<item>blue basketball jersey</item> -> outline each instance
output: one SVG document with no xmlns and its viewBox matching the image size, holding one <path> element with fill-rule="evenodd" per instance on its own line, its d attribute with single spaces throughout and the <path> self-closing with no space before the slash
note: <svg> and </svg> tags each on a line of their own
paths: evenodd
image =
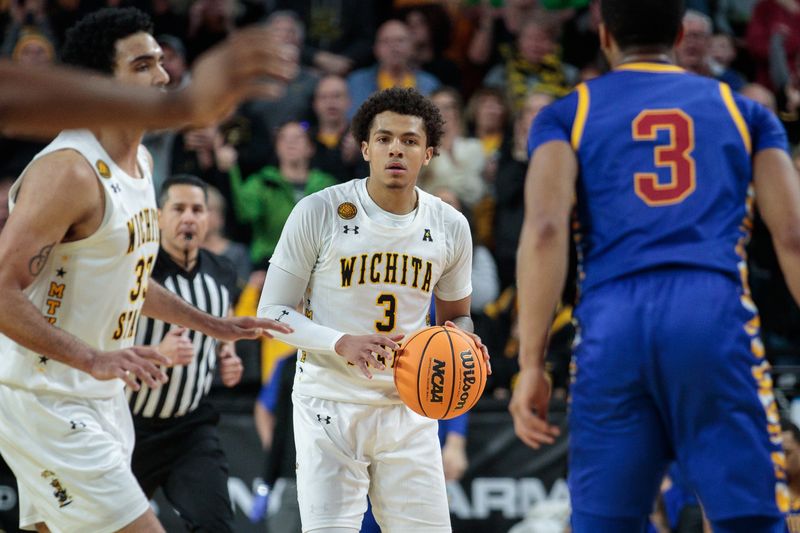
<svg viewBox="0 0 800 533">
<path fill-rule="evenodd" d="M 767 148 L 788 149 L 784 130 L 773 114 L 759 104 L 733 93 L 728 86 L 711 79 L 691 74 L 675 66 L 657 63 L 631 63 L 579 86 L 571 94 L 547 107 L 537 116 L 529 136 L 528 148 L 531 155 L 538 146 L 553 140 L 570 142 L 578 157 L 580 173 L 577 186 L 577 233 L 581 292 L 606 281 L 642 271 L 668 266 L 698 267 L 738 275 L 744 272 L 744 245 L 749 234 L 752 203 L 752 154 Z"/>
</svg>

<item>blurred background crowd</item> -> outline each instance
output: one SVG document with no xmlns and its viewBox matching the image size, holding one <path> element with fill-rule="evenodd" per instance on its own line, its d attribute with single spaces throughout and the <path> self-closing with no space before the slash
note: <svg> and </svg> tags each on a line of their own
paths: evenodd
<svg viewBox="0 0 800 533">
<path fill-rule="evenodd" d="M 523 188 L 528 160 L 526 145 L 529 126 L 540 109 L 571 90 L 576 83 L 600 75 L 608 69 L 598 44 L 599 1 L 587 0 L 0 0 L 0 55 L 24 65 L 56 64 L 66 29 L 88 12 L 107 6 L 136 6 L 154 17 L 156 37 L 165 54 L 164 66 L 171 78 L 168 90 L 177 90 L 189 83 L 191 61 L 234 29 L 247 24 L 267 24 L 301 51 L 296 76 L 271 99 L 247 101 L 221 123 L 200 129 L 150 132 L 144 141 L 154 157 L 156 186 L 174 174 L 194 174 L 212 186 L 205 247 L 234 261 L 238 272 L 237 313 L 254 314 L 269 260 L 289 212 L 300 198 L 330 185 L 366 176 L 369 170 L 347 128 L 354 111 L 373 91 L 394 86 L 414 87 L 432 98 L 447 122 L 441 153 L 424 171 L 418 186 L 460 209 L 472 224 L 474 248 L 472 311 L 477 331 L 490 349 L 494 371 L 487 386 L 486 401 L 506 401 L 514 383 L 517 349 L 515 290 L 516 248 L 523 217 Z M 689 71 L 720 80 L 773 110 L 787 129 L 795 163 L 800 169 L 800 0 L 687 0 L 683 39 L 677 50 L 676 62 Z M 788 413 L 800 371 L 800 312 L 787 291 L 766 228 L 756 218 L 749 252 L 749 282 L 760 311 L 767 356 L 776 367 L 779 402 Z M 276 362 L 293 350 L 276 342 L 240 346 L 247 370 L 242 385 L 230 394 L 251 406 L 260 387 L 272 374 Z M 12 132 L 0 139 L 0 228 L 7 217 L 7 190 L 33 156 L 50 140 L 15 137 Z M 569 286 L 553 326 L 553 341 L 548 360 L 557 399 L 566 397 L 572 328 L 570 318 L 575 289 Z"/>
<path fill-rule="evenodd" d="M 235 28 L 254 23 L 269 25 L 302 51 L 296 77 L 272 99 L 247 102 L 221 123 L 204 128 L 153 132 L 145 140 L 154 158 L 156 187 L 173 174 L 195 174 L 214 187 L 207 248 L 231 258 L 237 266 L 242 290 L 241 313 L 251 309 L 284 221 L 298 198 L 335 183 L 366 176 L 369 171 L 347 129 L 354 110 L 375 90 L 392 86 L 415 87 L 438 104 L 447 122 L 442 151 L 421 176 L 419 186 L 461 209 L 472 223 L 475 249 L 473 309 L 480 332 L 494 354 L 495 368 L 488 391 L 491 396 L 507 397 L 515 370 L 514 272 L 516 247 L 523 215 L 522 192 L 527 162 L 526 143 L 528 127 L 540 108 L 570 91 L 575 84 L 607 70 L 597 39 L 600 3 L 590 0 L 141 0 L 1 0 L 0 5 L 0 54 L 27 66 L 57 62 L 66 29 L 88 12 L 107 6 L 136 6 L 152 15 L 171 79 L 168 90 L 178 90 L 190 82 L 189 68 L 196 57 Z M 774 110 L 785 125 L 800 165 L 800 131 L 800 0 L 688 0 L 684 35 L 676 60 L 685 69 L 718 79 Z M 800 314 L 785 289 L 766 230 L 756 221 L 750 256 L 751 286 L 762 314 L 766 349 L 774 363 L 794 364 L 800 352 Z M 0 195 L 48 139 L 27 139 L 0 136 Z M 564 313 L 553 324 L 559 333 L 551 363 L 565 386 L 569 338 L 569 306 L 574 290 L 567 290 Z M 260 375 L 268 377 L 274 360 L 267 355 Z"/>
</svg>

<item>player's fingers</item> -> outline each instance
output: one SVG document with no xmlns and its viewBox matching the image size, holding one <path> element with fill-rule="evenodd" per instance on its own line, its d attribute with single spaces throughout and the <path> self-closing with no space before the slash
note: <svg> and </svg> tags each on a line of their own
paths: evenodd
<svg viewBox="0 0 800 533">
<path fill-rule="evenodd" d="M 358 365 L 362 372 L 368 379 L 372 379 L 372 375 L 368 368 L 368 363 L 364 360 L 358 361 Z"/>
<path fill-rule="evenodd" d="M 551 444 L 555 442 L 554 438 L 549 431 L 549 425 L 542 420 L 529 412 L 527 413 L 517 413 L 514 420 L 515 431 L 520 438 L 529 445 L 536 444 L 537 446 L 543 444 Z"/>
<path fill-rule="evenodd" d="M 128 372 L 130 377 L 135 376 L 142 383 L 153 389 L 158 388 L 162 383 L 154 376 L 158 374 L 152 374 L 145 369 L 143 365 L 133 364 L 129 364 Z"/>
<path fill-rule="evenodd" d="M 134 375 L 127 371 L 119 367 L 114 374 L 125 383 L 127 387 L 134 391 L 139 391 L 141 387 Z"/>
<path fill-rule="evenodd" d="M 375 353 L 370 352 L 366 355 L 367 361 L 367 365 L 377 369 L 382 370 L 381 371 L 385 369 L 385 365 L 378 360 Z M 383 356 L 384 358 L 389 357 L 388 353 L 384 353 Z"/>
<path fill-rule="evenodd" d="M 167 382 L 167 375 L 162 371 L 146 356 L 135 354 L 129 364 L 129 369 L 150 386 L 158 386 L 158 384 Z M 157 356 L 159 361 L 164 360 L 170 362 L 168 359 L 154 350 L 148 350 L 153 353 L 148 356 Z M 153 379 L 152 384 L 147 380 Z"/>
<path fill-rule="evenodd" d="M 381 335 L 375 335 L 369 340 L 374 344 L 385 348 L 392 351 L 398 349 L 399 345 L 393 338 Z"/>
</svg>

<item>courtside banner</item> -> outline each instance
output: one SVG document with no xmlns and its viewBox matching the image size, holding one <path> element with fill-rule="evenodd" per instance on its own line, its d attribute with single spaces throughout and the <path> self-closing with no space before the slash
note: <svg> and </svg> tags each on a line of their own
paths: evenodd
<svg viewBox="0 0 800 533">
<path fill-rule="evenodd" d="M 563 404 L 552 406 L 549 418 L 550 422 L 559 426 L 563 432 L 555 444 L 535 450 L 529 448 L 516 437 L 506 402 L 481 401 L 470 414 L 467 441 L 469 466 L 463 480 L 447 484 L 452 524 L 454 533 L 504 533 L 523 520 L 535 505 L 552 507 L 556 502 L 568 502 L 568 492 L 566 484 L 567 452 L 566 412 Z"/>
</svg>

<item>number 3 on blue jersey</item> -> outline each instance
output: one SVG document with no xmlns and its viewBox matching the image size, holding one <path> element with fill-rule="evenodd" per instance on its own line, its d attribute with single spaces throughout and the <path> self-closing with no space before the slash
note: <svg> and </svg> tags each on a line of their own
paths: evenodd
<svg viewBox="0 0 800 533">
<path fill-rule="evenodd" d="M 650 206 L 665 206 L 680 203 L 694 191 L 696 186 L 696 164 L 691 155 L 695 146 L 693 119 L 680 109 L 665 109 L 661 110 L 642 110 L 632 123 L 632 136 L 635 141 L 656 141 L 659 130 L 668 132 L 669 144 L 654 146 L 654 163 L 656 167 L 669 169 L 669 182 L 661 183 L 656 172 L 637 172 L 634 176 L 634 185 L 637 196 Z"/>
</svg>

